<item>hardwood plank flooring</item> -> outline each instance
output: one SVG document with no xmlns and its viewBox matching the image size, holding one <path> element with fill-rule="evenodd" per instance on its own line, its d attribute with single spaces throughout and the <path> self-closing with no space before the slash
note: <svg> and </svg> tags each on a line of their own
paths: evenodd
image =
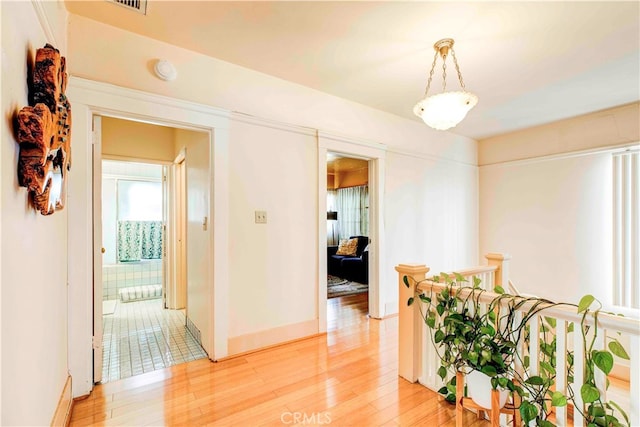
<svg viewBox="0 0 640 427">
<path fill-rule="evenodd" d="M 455 408 L 436 394 L 417 384 L 412 384 L 397 376 L 397 316 L 379 321 L 367 317 L 367 293 L 328 300 L 328 331 L 326 335 L 303 340 L 215 363 L 202 359 L 97 386 L 89 397 L 75 402 L 70 426 L 106 425 L 117 426 L 166 425 L 177 426 L 279 426 L 286 425 L 381 426 L 455 425 Z M 465 426 L 488 426 L 488 422 L 477 419 L 474 413 L 466 411 L 464 422 Z"/>
</svg>

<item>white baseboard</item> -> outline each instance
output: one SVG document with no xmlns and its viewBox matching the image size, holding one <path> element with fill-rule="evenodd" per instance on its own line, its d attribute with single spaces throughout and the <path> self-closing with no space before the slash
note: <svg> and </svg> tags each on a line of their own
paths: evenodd
<svg viewBox="0 0 640 427">
<path fill-rule="evenodd" d="M 50 426 L 61 427 L 65 427 L 69 425 L 71 414 L 73 400 L 72 397 L 72 379 L 70 375 L 69 375 L 66 380 L 53 418 Z"/>
<path fill-rule="evenodd" d="M 228 351 L 230 357 L 239 354 L 269 347 L 287 342 L 304 338 L 318 334 L 319 328 L 318 319 L 312 320 L 284 326 L 236 337 L 229 338 L 228 343 Z"/>
</svg>

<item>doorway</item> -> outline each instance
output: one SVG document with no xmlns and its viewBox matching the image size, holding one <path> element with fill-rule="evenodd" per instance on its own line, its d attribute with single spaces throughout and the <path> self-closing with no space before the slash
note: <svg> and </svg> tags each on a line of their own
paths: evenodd
<svg viewBox="0 0 640 427">
<path fill-rule="evenodd" d="M 328 330 L 340 328 L 343 322 L 352 322 L 351 318 L 366 317 L 369 313 L 368 304 L 369 282 L 369 173 L 368 160 L 349 156 L 333 152 L 327 152 L 327 310 Z"/>
<path fill-rule="evenodd" d="M 187 202 L 190 192 L 206 193 L 206 185 L 196 180 L 190 186 L 186 183 L 189 170 L 208 169 L 208 134 L 108 117 L 96 116 L 94 126 L 99 132 L 98 150 L 94 154 L 94 170 L 101 175 L 94 183 L 94 211 L 102 213 L 94 220 L 94 244 L 101 246 L 99 262 L 94 262 L 94 294 L 102 296 L 101 313 L 95 310 L 94 334 L 102 337 L 94 355 L 94 382 L 110 382 L 208 356 L 202 346 L 198 323 L 189 317 L 207 315 L 206 308 L 188 304 L 187 268 L 175 268 L 201 262 L 197 260 L 189 263 L 185 253 L 189 240 L 201 246 L 202 232 L 188 233 L 186 222 Z M 196 156 L 204 157 L 190 162 L 185 153 L 188 144 Z"/>
<path fill-rule="evenodd" d="M 368 296 L 367 301 L 368 317 L 378 319 L 383 318 L 386 313 L 391 313 L 394 308 L 391 304 L 383 303 L 388 296 L 382 294 L 390 284 L 382 284 L 381 263 L 385 258 L 384 253 L 383 212 L 384 164 L 386 149 L 384 145 L 376 143 L 324 132 L 318 132 L 318 238 L 319 247 L 318 294 L 319 307 L 318 314 L 319 331 L 324 332 L 328 330 L 328 307 L 331 300 L 327 299 L 328 243 L 328 237 L 327 212 L 332 212 L 328 209 L 327 200 L 327 157 L 329 153 L 345 157 L 363 160 L 367 162 L 369 203 L 368 204 Z"/>
<path fill-rule="evenodd" d="M 68 97 L 74 100 L 74 158 L 81 159 L 73 169 L 74 179 L 69 180 L 68 214 L 69 218 L 68 247 L 69 258 L 75 261 L 68 266 L 69 302 L 68 324 L 69 370 L 73 377 L 72 396 L 77 397 L 89 394 L 101 376 L 96 371 L 95 356 L 102 353 L 100 322 L 102 310 L 102 294 L 94 294 L 94 283 L 102 279 L 94 277 L 94 265 L 101 265 L 100 247 L 95 244 L 94 226 L 100 225 L 101 218 L 96 218 L 94 190 L 101 175 L 91 160 L 100 152 L 101 136 L 99 125 L 94 119 L 108 116 L 173 127 L 205 134 L 208 168 L 204 178 L 210 184 L 202 193 L 204 200 L 202 207 L 210 217 L 214 212 L 214 206 L 228 206 L 230 196 L 228 182 L 229 113 L 221 109 L 72 76 L 69 80 L 67 90 Z M 227 302 L 229 275 L 228 251 L 229 243 L 229 218 L 223 210 L 217 213 L 205 232 L 208 244 L 200 257 L 207 263 L 201 268 L 206 274 L 206 294 L 200 298 L 205 306 L 205 322 L 198 320 L 197 327 L 201 332 L 202 346 L 213 361 L 228 355 L 228 306 Z"/>
</svg>

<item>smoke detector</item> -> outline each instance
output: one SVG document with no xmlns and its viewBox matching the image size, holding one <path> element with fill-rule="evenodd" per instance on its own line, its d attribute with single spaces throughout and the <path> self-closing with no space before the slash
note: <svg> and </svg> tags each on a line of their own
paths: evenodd
<svg viewBox="0 0 640 427">
<path fill-rule="evenodd" d="M 157 76 L 161 79 L 167 81 L 172 81 L 176 79 L 177 75 L 177 71 L 170 61 L 162 59 L 156 61 L 154 67 L 154 71 Z"/>
</svg>

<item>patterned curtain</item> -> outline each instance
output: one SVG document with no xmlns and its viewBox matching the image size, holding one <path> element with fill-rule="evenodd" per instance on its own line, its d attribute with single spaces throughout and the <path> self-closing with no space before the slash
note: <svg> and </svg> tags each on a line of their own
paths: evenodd
<svg viewBox="0 0 640 427">
<path fill-rule="evenodd" d="M 338 220 L 339 238 L 342 239 L 357 235 L 368 236 L 368 210 L 369 204 L 368 189 L 367 185 L 344 188 L 337 189 L 337 202 Z"/>
<path fill-rule="evenodd" d="M 118 221 L 118 240 L 117 244 L 118 256 L 118 261 L 139 261 L 142 259 L 160 259 L 162 255 L 163 229 L 161 221 Z"/>
</svg>

